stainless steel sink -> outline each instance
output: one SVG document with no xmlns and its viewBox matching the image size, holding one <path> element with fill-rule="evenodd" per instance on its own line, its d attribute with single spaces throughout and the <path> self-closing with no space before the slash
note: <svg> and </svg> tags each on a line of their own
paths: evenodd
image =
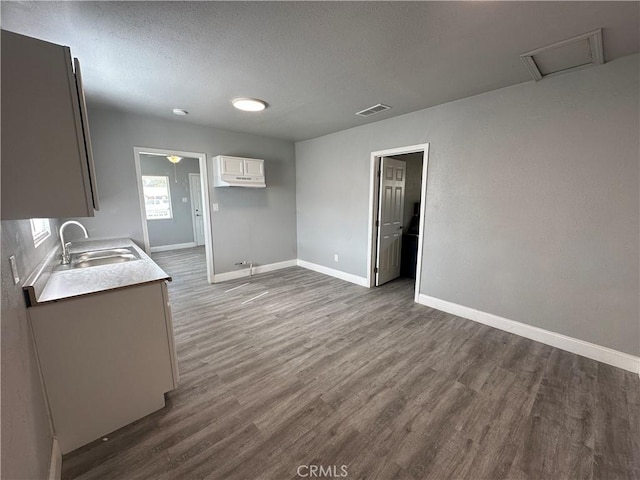
<svg viewBox="0 0 640 480">
<path fill-rule="evenodd" d="M 72 254 L 70 263 L 67 265 L 60 265 L 57 269 L 65 269 L 86 268 L 96 266 L 107 265 L 127 262 L 141 259 L 138 254 L 133 248 L 115 248 L 113 249 L 95 250 Z"/>
<path fill-rule="evenodd" d="M 117 255 L 105 257 L 97 257 L 85 260 L 79 261 L 72 261 L 71 268 L 85 268 L 95 266 L 106 265 L 126 262 L 139 259 L 133 255 L 129 254 L 120 254 L 122 255 Z"/>
<path fill-rule="evenodd" d="M 111 257 L 115 256 L 126 255 L 133 255 L 136 253 L 134 251 L 128 248 L 116 248 L 112 249 L 108 249 L 83 252 L 72 255 L 72 258 L 78 261 L 82 261 L 97 258 Z"/>
</svg>

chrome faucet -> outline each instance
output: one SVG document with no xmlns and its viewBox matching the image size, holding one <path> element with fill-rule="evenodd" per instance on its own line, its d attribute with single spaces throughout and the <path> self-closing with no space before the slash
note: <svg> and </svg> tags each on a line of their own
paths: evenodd
<svg viewBox="0 0 640 480">
<path fill-rule="evenodd" d="M 79 226 L 82 230 L 84 234 L 85 238 L 89 238 L 88 232 L 84 226 L 80 223 L 76 221 L 72 220 L 64 223 L 60 226 L 59 231 L 60 240 L 62 245 L 62 264 L 66 265 L 70 263 L 70 258 L 69 247 L 72 243 L 70 242 L 65 243 L 64 238 L 64 230 L 67 226 L 72 224 Z"/>
</svg>

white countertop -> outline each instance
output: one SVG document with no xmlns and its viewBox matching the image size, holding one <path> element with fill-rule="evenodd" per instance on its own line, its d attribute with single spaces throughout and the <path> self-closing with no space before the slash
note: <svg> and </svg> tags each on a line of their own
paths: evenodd
<svg viewBox="0 0 640 480">
<path fill-rule="evenodd" d="M 39 275 L 32 279 L 22 287 L 29 292 L 32 305 L 50 302 L 142 284 L 160 281 L 171 280 L 170 276 L 165 272 L 142 250 L 130 239 L 126 238 L 119 239 L 79 241 L 72 244 L 70 250 L 72 254 L 86 251 L 126 247 L 133 247 L 139 255 L 140 259 L 115 264 L 95 266 L 85 268 L 59 269 L 54 268 L 60 263 L 58 257 L 53 257 L 52 264 L 42 269 L 41 275 L 49 276 L 40 280 L 42 287 L 34 288 L 39 279 Z"/>
</svg>

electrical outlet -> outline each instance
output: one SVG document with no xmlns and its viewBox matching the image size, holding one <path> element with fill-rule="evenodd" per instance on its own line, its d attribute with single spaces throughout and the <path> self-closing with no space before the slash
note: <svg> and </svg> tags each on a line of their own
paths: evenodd
<svg viewBox="0 0 640 480">
<path fill-rule="evenodd" d="M 9 257 L 9 258 L 11 270 L 13 277 L 14 285 L 17 285 L 20 281 L 15 255 L 13 255 Z"/>
<path fill-rule="evenodd" d="M 182 197 L 182 202 L 184 203 L 188 203 L 188 198 L 186 197 Z"/>
<path fill-rule="evenodd" d="M 215 212 L 219 211 L 219 204 L 217 203 L 213 203 L 212 206 L 212 210 Z"/>
<path fill-rule="evenodd" d="M 337 262 L 339 261 L 339 257 L 338 254 L 334 254 L 334 261 Z"/>
</svg>

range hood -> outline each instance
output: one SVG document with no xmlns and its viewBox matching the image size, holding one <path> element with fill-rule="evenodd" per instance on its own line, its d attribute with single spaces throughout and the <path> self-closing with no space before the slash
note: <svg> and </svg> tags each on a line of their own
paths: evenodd
<svg viewBox="0 0 640 480">
<path fill-rule="evenodd" d="M 214 176 L 213 187 L 239 187 L 262 188 L 266 187 L 264 169 L 264 160 L 251 158 L 218 155 L 213 157 L 214 171 Z"/>
</svg>

